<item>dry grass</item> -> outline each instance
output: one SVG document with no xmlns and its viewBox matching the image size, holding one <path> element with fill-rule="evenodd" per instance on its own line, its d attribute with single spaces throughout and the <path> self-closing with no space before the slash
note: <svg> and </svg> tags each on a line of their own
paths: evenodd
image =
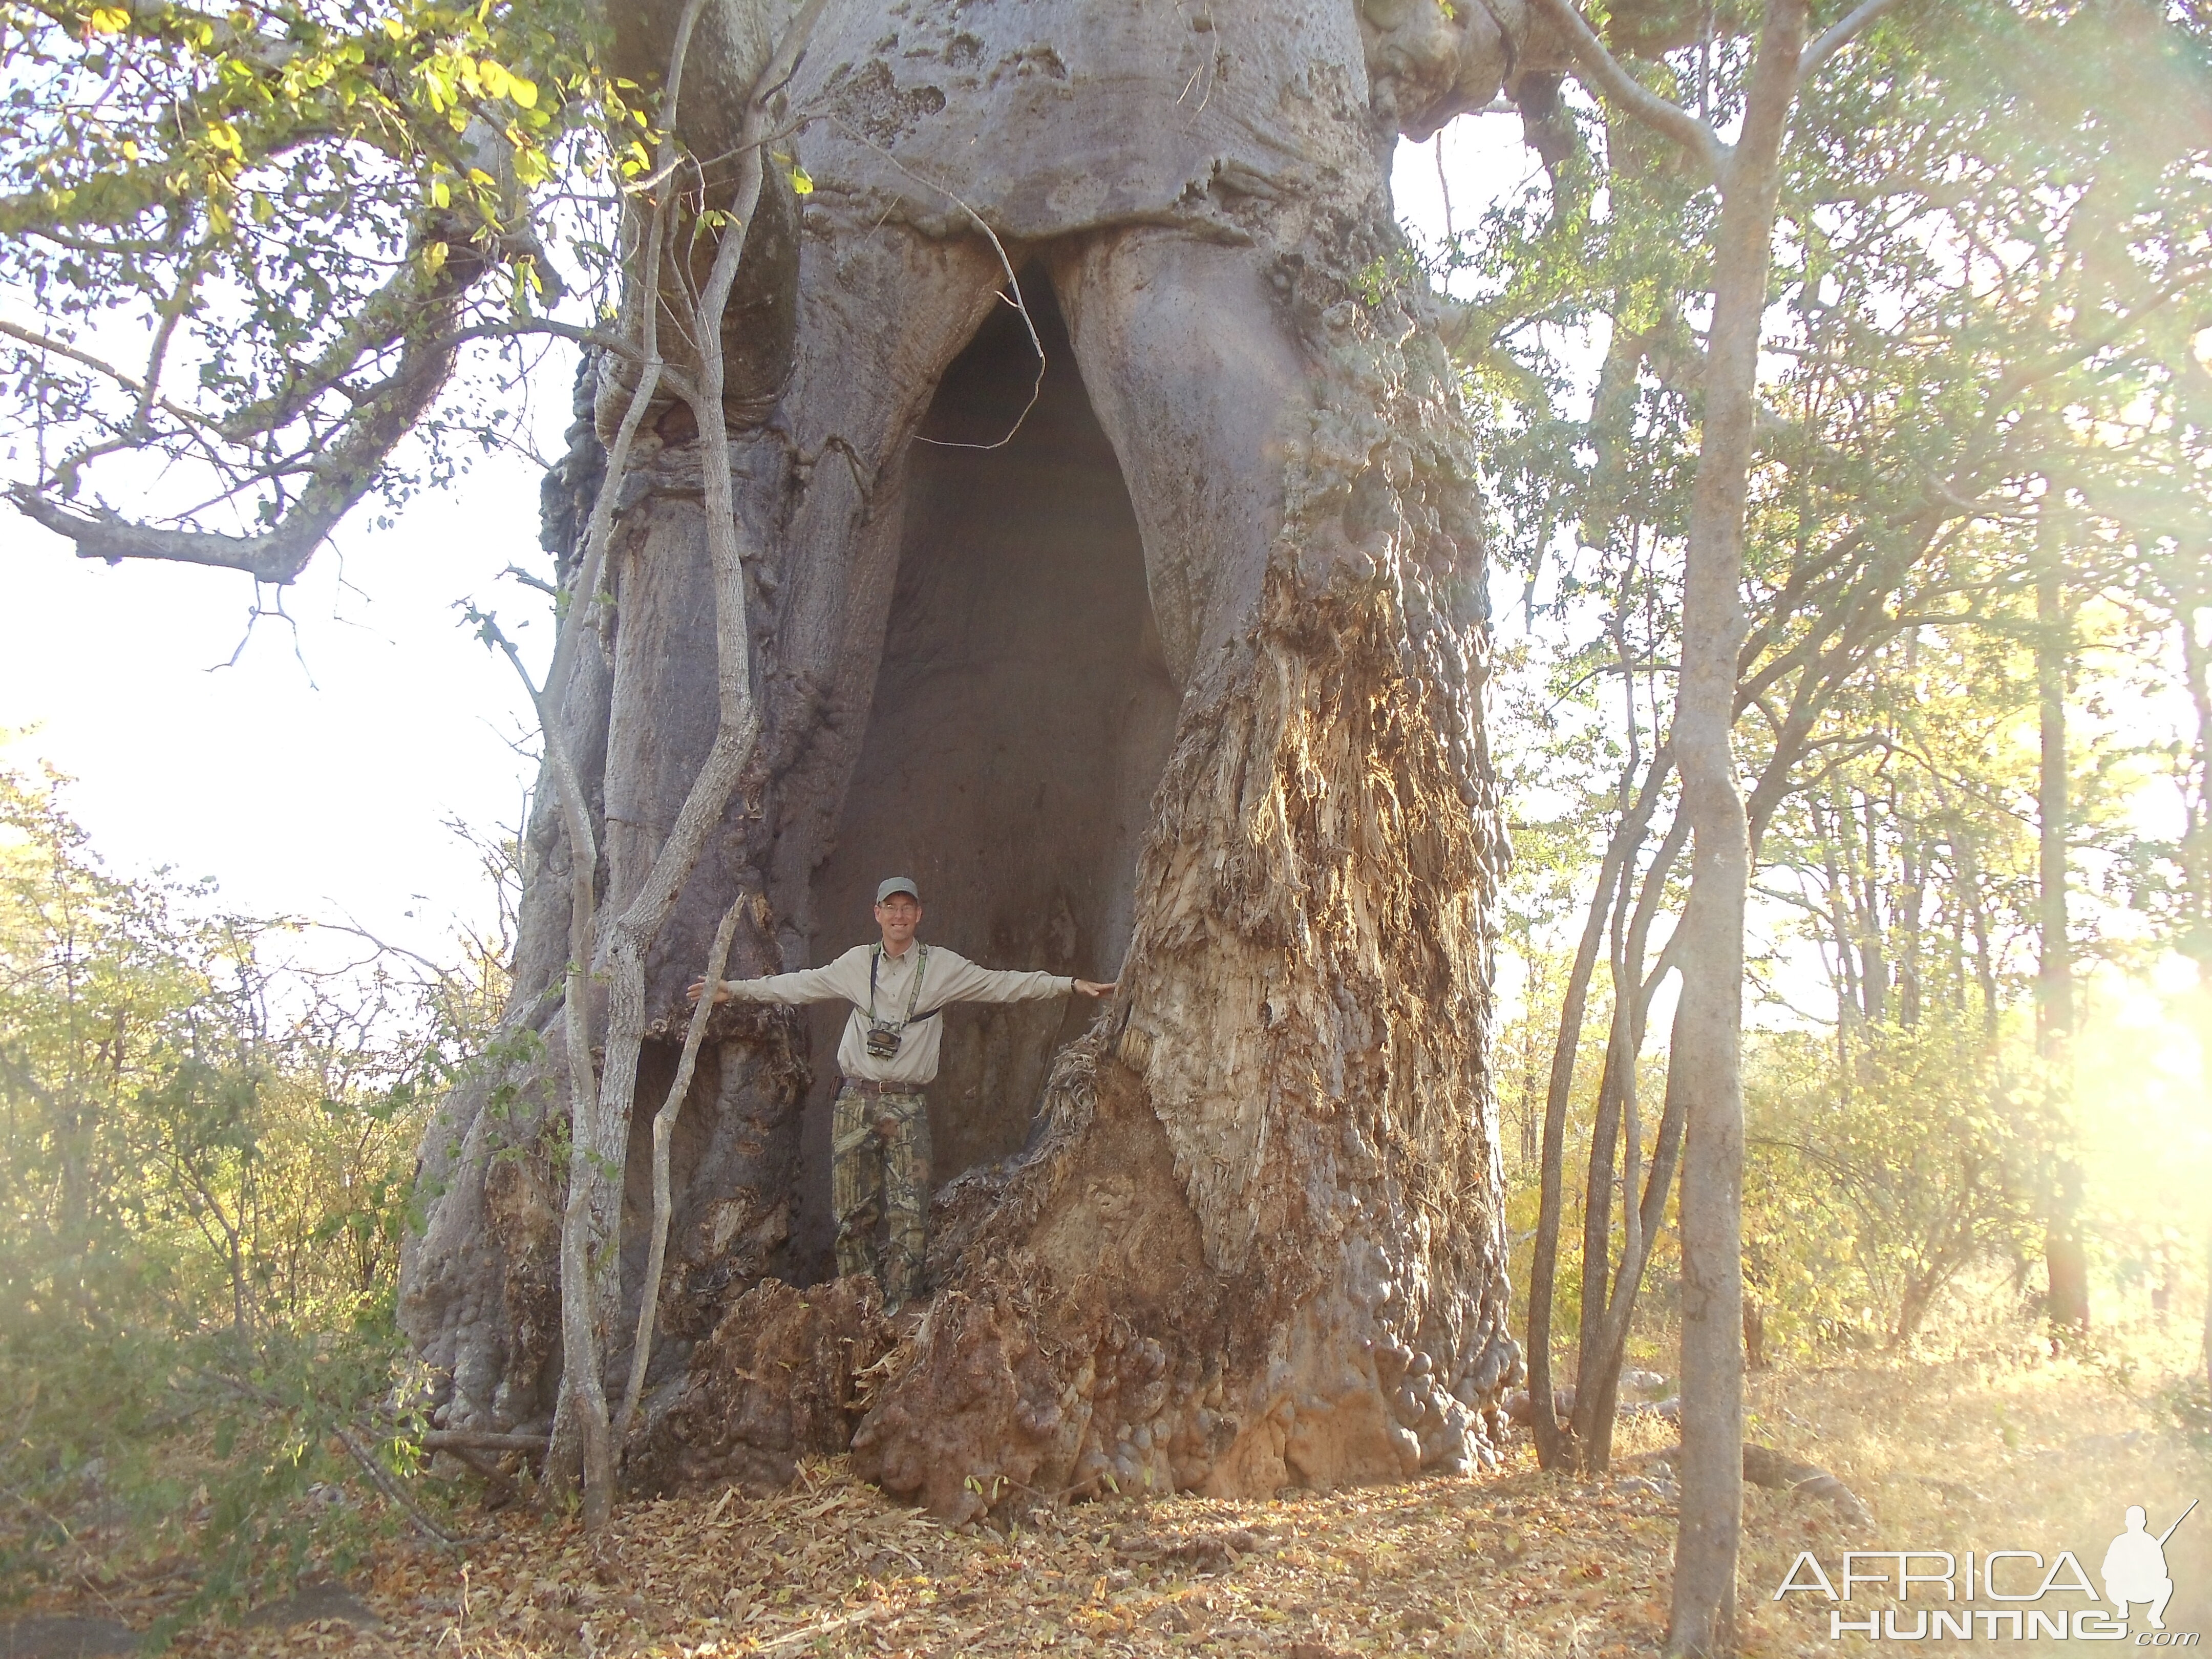
<svg viewBox="0 0 2212 1659">
<path fill-rule="evenodd" d="M 357 1586 L 385 1623 L 377 1632 L 329 1622 L 289 1630 L 207 1628 L 185 1633 L 179 1650 L 197 1655 L 451 1653 L 459 1659 L 564 1656 L 1263 1654 L 1426 1653 L 1601 1658 L 1655 1650 L 1663 1624 L 1674 1526 L 1663 1498 L 1539 1473 L 1524 1445 L 1498 1474 L 1241 1504 L 1189 1499 L 1081 1506 L 1024 1517 L 1011 1535 L 945 1529 L 848 1477 L 839 1461 L 809 1468 L 800 1487 L 763 1502 L 727 1492 L 629 1507 L 598 1540 L 568 1525 L 509 1514 L 460 1559 L 404 1546 L 386 1548 Z M 1745 1650 L 1753 1656 L 1832 1653 L 1825 1601 L 1770 1598 L 1798 1550 L 1813 1549 L 1833 1575 L 1845 1548 L 2073 1549 L 2094 1574 L 2127 1502 L 2143 1502 L 2161 1528 L 2198 1489 L 2207 1465 L 2158 1414 L 2154 1385 L 2191 1362 L 2179 1332 L 2137 1335 L 2140 1382 L 2094 1359 L 2053 1358 L 2023 1336 L 1943 1361 L 1871 1362 L 1768 1374 L 1753 1382 L 1753 1433 L 1842 1477 L 1875 1512 L 1875 1534 L 1854 1538 L 1826 1504 L 1752 1488 L 1746 1509 Z M 2168 1548 L 2178 1594 L 2166 1621 L 2176 1631 L 2212 1628 L 2212 1514 L 2192 1518 Z M 1620 1461 L 1657 1448 L 1664 1428 L 1644 1419 L 1623 1424 Z"/>
<path fill-rule="evenodd" d="M 1754 1388 L 1754 1422 L 1774 1443 L 1830 1468 L 1866 1498 L 1878 1522 L 1875 1537 L 1853 1541 L 1862 1549 L 2038 1550 L 2050 1564 L 2061 1550 L 2072 1550 L 2093 1581 L 2130 1503 L 2146 1505 L 2154 1530 L 2163 1530 L 2197 1495 L 2212 1496 L 2206 1457 L 2189 1446 L 2156 1397 L 2161 1387 L 2195 1366 L 2195 1333 L 2151 1328 L 2104 1339 L 2127 1358 L 2051 1358 L 2045 1344 L 2024 1335 L 1941 1361 L 1911 1360 L 1841 1366 L 1771 1377 Z M 1776 1652 L 1831 1651 L 1825 1601 L 1792 1595 L 1787 1613 L 1770 1599 L 1799 1549 L 1815 1549 L 1833 1576 L 1837 1547 L 1811 1535 L 1785 1495 L 1754 1492 L 1747 1505 L 1744 1584 L 1757 1594 L 1759 1626 Z M 2169 1630 L 2212 1632 L 2212 1512 L 2199 1512 L 2175 1534 L 2166 1552 L 2176 1594 L 2165 1618 Z M 2086 1598 L 2053 1594 L 2048 1607 L 2083 1607 Z M 2014 1590 L 2014 1573 L 2033 1573 L 2027 1563 L 2009 1563 L 2004 1587 Z M 1976 1642 L 1974 1648 L 2014 1648 L 2011 1641 Z"/>
</svg>

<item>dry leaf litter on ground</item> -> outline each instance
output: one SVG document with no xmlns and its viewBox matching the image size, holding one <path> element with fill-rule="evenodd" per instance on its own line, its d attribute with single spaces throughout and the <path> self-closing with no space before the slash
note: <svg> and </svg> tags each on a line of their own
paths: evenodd
<svg viewBox="0 0 2212 1659">
<path fill-rule="evenodd" d="M 1569 1655 L 1602 1659 L 1655 1651 L 1663 1629 L 1675 1522 L 1671 1486 L 1654 1461 L 1674 1431 L 1655 1418 L 1621 1423 L 1614 1474 L 1601 1483 L 1540 1473 L 1523 1437 L 1493 1474 L 1240 1504 L 1185 1498 L 1016 1510 L 1010 1532 L 947 1528 L 850 1476 L 842 1458 L 807 1463 L 790 1491 L 757 1499 L 732 1489 L 623 1506 L 601 1536 L 519 1510 L 478 1520 L 479 1535 L 459 1553 L 394 1541 L 353 1582 L 376 1627 L 332 1616 L 293 1625 L 205 1626 L 182 1633 L 173 1651 L 189 1656 L 453 1654 L 458 1659 L 635 1656 L 1257 1654 L 1308 1659 L 1355 1654 Z M 1868 1503 L 1886 1547 L 2010 1547 L 2040 1527 L 2082 1531 L 2082 1492 L 2121 1482 L 2136 1500 L 2159 1502 L 2185 1478 L 2165 1455 L 2152 1405 L 2085 1364 L 2041 1360 L 2023 1350 L 2000 1359 L 1841 1367 L 1758 1379 L 1753 1392 L 1754 1435 L 1838 1474 Z M 1846 1547 L 1881 1547 L 1825 1502 L 1749 1487 L 1746 1500 L 1745 1650 L 1748 1656 L 1834 1653 L 1824 1603 L 1775 1605 L 1767 1595 L 1800 1548 L 1833 1562 Z"/>
</svg>

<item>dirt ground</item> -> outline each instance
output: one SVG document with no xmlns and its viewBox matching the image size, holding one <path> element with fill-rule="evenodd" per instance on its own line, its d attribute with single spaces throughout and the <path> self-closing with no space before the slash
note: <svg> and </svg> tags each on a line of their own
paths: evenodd
<svg viewBox="0 0 2212 1659">
<path fill-rule="evenodd" d="M 603 1538 L 520 1512 L 477 1519 L 478 1537 L 459 1553 L 392 1544 L 342 1596 L 297 1604 L 307 1621 L 188 1630 L 173 1650 L 189 1655 L 451 1654 L 461 1659 L 562 1656 L 1265 1654 L 1305 1659 L 1358 1653 L 1611 1656 L 1654 1651 L 1663 1627 L 1674 1531 L 1673 1489 L 1651 1455 L 1674 1438 L 1668 1424 L 1650 1414 L 1623 1422 L 1614 1474 L 1601 1483 L 1542 1474 L 1524 1441 L 1496 1474 L 1261 1502 L 1132 1501 L 1031 1511 L 1008 1533 L 946 1529 L 849 1477 L 839 1460 L 806 1467 L 798 1487 L 763 1502 L 729 1491 L 625 1507 Z M 2143 1504 L 2157 1532 L 2212 1482 L 2160 1391 L 2188 1362 L 2183 1336 L 2146 1333 L 2134 1366 L 2094 1357 L 2054 1358 L 2027 1334 L 1946 1360 L 1874 1361 L 1766 1373 L 1753 1379 L 1751 1436 L 1838 1476 L 1873 1512 L 1872 1529 L 1854 1528 L 1832 1504 L 1787 1491 L 1747 1492 L 1743 1651 L 1756 1656 L 1832 1653 L 1867 1638 L 1829 1634 L 1832 1608 L 1855 1620 L 1896 1611 L 1908 1636 L 1921 1608 L 1956 1607 L 1921 1584 L 1901 1607 L 1863 1583 L 1846 1607 L 1816 1592 L 1773 1595 L 1802 1551 L 1840 1589 L 1844 1551 L 2033 1550 L 2069 1584 L 2057 1553 L 2070 1548 L 2094 1581 L 2128 1503 Z M 2212 1512 L 2191 1516 L 2170 1541 L 2168 1632 L 2212 1632 Z M 2036 1565 L 2013 1558 L 2000 1583 L 2014 1595 L 2036 1587 Z M 1953 1650 L 2016 1650 L 2002 1621 Z M 2087 1608 L 2088 1598 L 2056 1588 L 2033 1608 Z"/>
</svg>

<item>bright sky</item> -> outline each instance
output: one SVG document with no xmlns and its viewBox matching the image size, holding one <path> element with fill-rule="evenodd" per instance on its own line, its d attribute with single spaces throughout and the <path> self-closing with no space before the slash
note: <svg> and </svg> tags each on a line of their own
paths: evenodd
<svg viewBox="0 0 2212 1659">
<path fill-rule="evenodd" d="M 470 594 L 514 617 L 543 611 L 534 594 L 496 575 L 510 562 L 537 570 L 538 471 L 526 459 L 506 454 L 479 464 L 451 493 L 419 501 L 387 531 L 347 526 L 283 600 L 294 624 L 266 614 L 239 650 L 255 594 L 250 580 L 233 574 L 142 562 L 113 568 L 76 560 L 68 544 L 10 512 L 0 515 L 0 545 L 14 592 L 0 655 L 0 728 L 15 734 L 4 756 L 18 769 L 42 758 L 76 778 L 65 799 L 113 868 L 137 872 L 167 863 L 182 878 L 216 877 L 230 907 L 359 923 L 389 941 L 439 957 L 454 917 L 483 917 L 490 907 L 473 852 L 442 824 L 453 816 L 485 830 L 517 823 L 532 766 L 510 746 L 527 734 L 527 703 L 512 669 L 475 641 L 452 605 Z M 566 396 L 544 414 L 538 447 L 557 453 Z"/>
</svg>

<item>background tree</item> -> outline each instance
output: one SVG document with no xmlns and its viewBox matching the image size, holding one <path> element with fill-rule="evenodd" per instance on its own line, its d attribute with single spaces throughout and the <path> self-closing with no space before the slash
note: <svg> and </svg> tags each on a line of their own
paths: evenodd
<svg viewBox="0 0 2212 1659">
<path fill-rule="evenodd" d="M 1717 187 L 1722 213 L 1713 244 L 1712 327 L 1705 348 L 1698 467 L 1686 543 L 1681 653 L 1670 743 L 1683 783 L 1682 814 L 1690 826 L 1693 875 L 1682 923 L 1686 974 L 1671 1054 L 1669 1089 L 1683 1103 L 1684 1496 L 1668 1644 L 1669 1652 L 1715 1652 L 1733 1647 L 1735 1571 L 1741 1508 L 1741 1097 L 1739 1069 L 1744 896 L 1748 878 L 1748 830 L 1730 749 L 1741 620 L 1737 601 L 1758 368 L 1784 137 L 1799 86 L 1886 5 L 1863 6 L 1808 46 L 1808 8 L 1781 0 L 1767 7 L 1743 94 L 1741 129 L 1734 145 L 1723 145 L 1708 122 L 1650 91 L 1628 73 L 1565 0 L 1547 0 L 1546 12 L 1568 37 L 1579 68 L 1614 102 L 1683 147 Z M 1539 1409 L 1549 1409 L 1548 1390 L 1537 1384 Z"/>
<path fill-rule="evenodd" d="M 300 1501 L 311 1486 L 355 1480 L 389 1488 L 416 1454 L 392 1311 L 415 1146 L 432 1102 L 483 1042 L 502 995 L 500 940 L 478 941 L 465 970 L 435 976 L 372 948 L 354 966 L 311 970 L 285 958 L 289 925 L 225 914 L 207 886 L 109 871 L 63 805 L 61 781 L 0 770 L 0 1262 L 13 1291 L 0 1322 L 0 1371 L 17 1413 L 0 1466 L 13 1498 L 0 1553 L 21 1582 L 105 1577 L 117 1596 L 149 1587 L 171 1620 L 276 1588 L 313 1561 L 367 1541 L 357 1510 Z"/>
<path fill-rule="evenodd" d="M 1908 19 L 1875 33 L 1852 68 L 1810 91 L 1786 161 L 1780 210 L 1789 222 L 1778 319 L 1791 356 L 1760 409 L 1745 605 L 1753 622 L 1737 675 L 1753 763 L 1752 846 L 1779 807 L 1878 734 L 1832 716 L 1829 706 L 1928 625 L 2007 627 L 2024 566 L 1986 559 L 1977 515 L 2014 525 L 2033 517 L 2039 467 L 2079 465 L 2066 423 L 2118 414 L 2148 376 L 2168 375 L 2202 275 L 2181 244 L 2152 234 L 2139 248 L 2138 277 L 2051 331 L 2046 296 L 2084 281 L 2080 239 L 2104 210 L 2059 180 L 2106 174 L 2160 230 L 2182 198 L 2170 135 L 2140 132 L 2102 100 L 2142 42 L 2127 25 L 2011 9 L 1983 20 L 2007 49 L 1991 58 L 1972 30 L 1926 36 Z M 1650 939 L 1650 904 L 1674 877 L 1664 841 L 1670 759 L 1655 718 L 1642 739 L 1630 682 L 1671 663 L 1684 501 L 1680 395 L 1695 390 L 1706 289 L 1696 257 L 1714 228 L 1695 206 L 1694 179 L 1655 165 L 1616 112 L 1601 148 L 1577 149 L 1528 210 L 1508 206 L 1456 251 L 1486 285 L 1462 316 L 1457 345 L 1510 413 L 1495 445 L 1513 555 L 1528 562 L 1531 605 L 1558 526 L 1576 525 L 1586 553 L 1559 579 L 1552 616 L 1571 629 L 1554 684 L 1567 701 L 1617 684 L 1627 716 L 1600 726 L 1623 734 L 1616 823 L 1597 874 L 1553 1054 L 1553 1122 L 1561 1129 L 1582 1058 L 1582 995 L 1610 940 L 1613 975 Z M 1613 1237 L 1606 1195 L 1642 1150 L 1615 1141 L 1635 1105 L 1617 1041 L 1600 1069 L 1585 1194 L 1576 1455 L 1602 1454 L 1613 1405 L 1600 1332 L 1633 1304 L 1632 1253 L 1607 1307 Z M 1925 861 L 1907 848 L 1902 964 L 1884 961 L 1878 920 L 1850 1005 L 1887 1020 L 1916 1005 Z M 1549 402 L 1568 385 L 1546 331 L 1595 313 L 1610 327 L 1587 422 L 1528 410 L 1532 387 Z M 1620 27 L 1616 51 L 1677 48 L 1651 71 L 1709 106 L 1747 59 Z M 1530 1356 L 1539 1439 L 1551 1440 L 1547 1366 L 1552 1239 L 1566 1204 L 1552 1175 L 1537 1237 Z M 1663 1179 L 1626 1225 L 1624 1252 L 1665 1212 Z M 1973 193 L 1917 186 L 1948 169 L 2005 183 Z M 2008 283 L 1973 277 L 1977 250 L 2007 248 Z M 1661 837 L 1662 853 L 1632 902 L 1644 837 Z M 1614 994 L 1613 1026 L 1633 1033 L 1638 999 Z M 1643 746 L 1653 788 L 1629 787 Z M 1593 183 L 1606 185 L 1604 217 L 1589 214 Z M 1849 861 L 1850 836 L 1819 838 Z M 1668 1159 L 1662 1112 L 1654 1172 Z M 2055 185 L 2039 203 L 2028 178 Z"/>
</svg>

